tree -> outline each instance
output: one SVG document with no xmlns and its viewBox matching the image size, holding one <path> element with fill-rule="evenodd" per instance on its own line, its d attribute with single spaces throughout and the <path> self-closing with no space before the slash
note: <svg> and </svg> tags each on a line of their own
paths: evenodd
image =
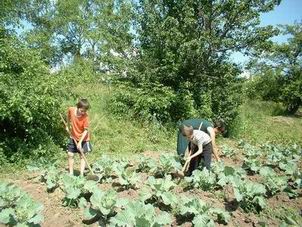
<svg viewBox="0 0 302 227">
<path fill-rule="evenodd" d="M 129 1 L 111 0 L 71 0 L 67 1 L 63 0 L 54 1 L 50 0 L 31 0 L 31 4 L 27 7 L 27 20 L 33 27 L 27 35 L 27 40 L 30 45 L 42 51 L 42 55 L 49 63 L 56 64 L 60 64 L 62 59 L 67 57 L 71 60 L 79 60 L 87 58 L 95 62 L 103 60 L 101 57 L 109 54 L 110 50 L 124 54 L 125 50 L 131 46 L 132 37 L 129 32 L 131 24 L 131 13 L 132 7 Z"/>
<path fill-rule="evenodd" d="M 48 66 L 41 60 L 39 52 L 26 46 L 23 41 L 16 33 L 14 29 L 16 26 L 20 26 L 22 20 L 24 20 L 26 15 L 24 10 L 29 2 L 25 0 L 21 1 L 1 1 L 0 28 L 0 121 L 0 163 L 8 160 L 12 162 L 21 157 L 30 157 L 34 158 L 46 153 L 42 148 L 50 144 L 58 144 L 62 142 L 62 127 L 59 123 L 57 114 L 61 107 L 61 98 L 63 94 L 59 88 L 59 82 L 56 77 L 50 75 Z M 30 149 L 38 148 L 38 152 Z M 51 150 L 52 155 L 54 150 Z"/>
<path fill-rule="evenodd" d="M 39 53 L 44 62 L 49 65 L 56 65 L 56 63 L 61 61 L 63 56 L 60 52 L 60 49 L 58 45 L 56 45 L 54 33 L 55 33 L 55 23 L 54 19 L 56 14 L 56 1 L 48 0 L 30 0 L 30 4 L 26 4 L 26 21 L 28 28 L 25 29 L 25 33 L 24 35 L 28 45 L 31 49 L 35 49 Z"/>
<path fill-rule="evenodd" d="M 266 91 L 266 95 L 262 95 L 262 98 L 273 101 L 282 102 L 285 106 L 288 113 L 293 114 L 297 111 L 302 104 L 302 22 L 289 25 L 280 26 L 283 35 L 288 35 L 289 37 L 286 43 L 280 43 L 282 44 L 275 43 L 268 49 L 260 49 L 261 55 L 259 53 L 259 59 L 255 60 L 252 66 L 255 72 L 259 72 L 260 76 L 256 89 L 260 89 L 259 86 L 264 86 L 262 84 L 266 82 L 270 89 Z"/>
<path fill-rule="evenodd" d="M 173 90 L 176 98 L 172 104 L 165 109 L 170 113 L 170 119 L 176 121 L 189 116 L 211 118 L 223 117 L 230 123 L 236 115 L 236 109 L 239 104 L 237 76 L 240 71 L 237 65 L 233 64 L 229 59 L 230 54 L 236 51 L 248 53 L 252 48 L 264 45 L 265 41 L 274 34 L 273 26 L 259 27 L 259 15 L 272 9 L 281 1 L 267 0 L 234 1 L 210 0 L 184 0 L 180 1 L 164 0 L 140 0 L 137 5 L 137 24 L 136 29 L 138 36 L 139 59 L 137 61 L 137 72 L 132 74 L 129 78 L 136 87 L 138 82 L 142 89 L 147 88 L 144 84 L 160 84 Z"/>
<path fill-rule="evenodd" d="M 0 25 L 2 28 L 3 30 L 4 26 L 8 31 L 8 26 L 14 27 L 15 26 L 20 25 L 20 21 L 24 18 L 25 14 L 24 7 L 28 4 L 30 0 L 2 0 L 0 4 L 0 9 L 1 7 L 0 14 Z"/>
</svg>

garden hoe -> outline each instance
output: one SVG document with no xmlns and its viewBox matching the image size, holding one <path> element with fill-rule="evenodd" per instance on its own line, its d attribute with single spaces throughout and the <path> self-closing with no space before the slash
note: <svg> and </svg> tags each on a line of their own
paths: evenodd
<svg viewBox="0 0 302 227">
<path fill-rule="evenodd" d="M 177 171 L 175 175 L 178 177 L 184 178 L 182 177 L 184 177 L 186 172 L 188 171 L 190 164 L 190 162 L 186 162 L 181 171 Z"/>
<path fill-rule="evenodd" d="M 98 181 L 100 180 L 99 176 L 95 175 L 90 165 L 87 160 L 85 155 L 82 149 L 79 150 L 81 156 L 82 156 L 86 164 L 89 169 L 89 170 L 91 173 L 91 175 L 87 175 L 87 179 L 89 180 Z M 73 135 L 71 135 L 69 130 L 67 130 L 67 126 L 68 127 L 66 122 L 62 115 L 60 114 L 61 119 L 64 124 L 66 130 L 69 135 L 73 140 L 76 145 L 77 145 L 77 143 L 76 139 L 71 136 Z"/>
</svg>

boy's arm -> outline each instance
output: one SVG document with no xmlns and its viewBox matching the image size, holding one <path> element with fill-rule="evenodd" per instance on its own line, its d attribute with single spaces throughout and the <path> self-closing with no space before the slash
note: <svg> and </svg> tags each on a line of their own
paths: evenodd
<svg viewBox="0 0 302 227">
<path fill-rule="evenodd" d="M 198 146 L 198 151 L 191 156 L 188 157 L 186 161 L 184 166 L 188 166 L 188 162 L 189 164 L 192 159 L 193 158 L 201 154 L 203 150 L 202 145 L 200 146 Z"/>
<path fill-rule="evenodd" d="M 198 145 L 198 151 L 188 158 L 190 158 L 190 159 L 194 158 L 199 155 L 203 152 L 203 148 L 202 145 Z"/>
<path fill-rule="evenodd" d="M 187 147 L 184 153 L 184 156 L 185 158 L 191 155 L 191 153 L 189 147 Z"/>
<path fill-rule="evenodd" d="M 218 153 L 218 150 L 215 139 L 216 139 L 215 137 L 215 133 L 213 128 L 212 127 L 208 127 L 207 130 L 210 134 L 211 139 L 213 147 L 213 152 L 214 156 L 217 161 L 221 161 L 220 160 Z"/>
<path fill-rule="evenodd" d="M 88 132 L 88 131 L 89 130 L 85 129 L 81 136 L 80 140 L 78 141 L 77 146 L 78 150 L 81 150 L 82 148 L 82 142 L 83 140 L 86 136 Z"/>
<path fill-rule="evenodd" d="M 188 145 L 186 150 L 188 154 L 188 158 L 189 157 L 192 155 L 192 151 L 190 145 Z"/>
<path fill-rule="evenodd" d="M 88 133 L 89 121 L 88 116 L 87 116 L 84 123 L 84 130 L 78 143 L 78 149 L 82 149 L 82 142 Z"/>
<path fill-rule="evenodd" d="M 79 143 L 82 143 L 83 139 L 85 138 L 88 133 L 88 129 L 85 129 L 81 136 L 80 141 L 79 139 Z"/>
</svg>

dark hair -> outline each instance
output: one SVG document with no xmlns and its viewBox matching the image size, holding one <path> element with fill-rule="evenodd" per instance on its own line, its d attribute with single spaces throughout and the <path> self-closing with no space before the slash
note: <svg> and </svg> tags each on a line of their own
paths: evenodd
<svg viewBox="0 0 302 227">
<path fill-rule="evenodd" d="M 76 104 L 77 108 L 82 108 L 86 110 L 88 110 L 90 108 L 90 104 L 89 104 L 88 100 L 83 98 L 84 99 L 80 98 L 82 99 L 79 99 L 78 103 Z"/>
<path fill-rule="evenodd" d="M 180 128 L 181 132 L 183 136 L 191 136 L 193 133 L 193 127 L 188 125 L 182 125 Z"/>
<path fill-rule="evenodd" d="M 226 131 L 225 123 L 224 120 L 220 119 L 216 120 L 214 122 L 214 128 L 218 128 L 219 131 L 224 132 Z"/>
</svg>

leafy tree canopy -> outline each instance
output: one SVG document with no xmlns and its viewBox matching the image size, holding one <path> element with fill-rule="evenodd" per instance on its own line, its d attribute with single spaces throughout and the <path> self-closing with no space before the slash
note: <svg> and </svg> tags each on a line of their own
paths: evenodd
<svg viewBox="0 0 302 227">
<path fill-rule="evenodd" d="M 302 22 L 291 25 L 286 25 L 280 26 L 280 29 L 284 35 L 289 35 L 287 42 L 279 44 L 277 43 L 272 44 L 270 49 L 260 49 L 261 52 L 257 52 L 259 57 L 252 60 L 250 66 L 260 77 L 254 82 L 255 90 L 260 90 L 261 97 L 267 100 L 280 101 L 284 104 L 288 113 L 295 113 L 302 104 L 302 30 Z M 268 89 L 261 89 L 264 85 Z"/>
<path fill-rule="evenodd" d="M 136 19 L 137 43 L 139 54 L 136 64 L 136 71 L 129 73 L 128 79 L 134 86 L 146 91 L 152 97 L 156 97 L 149 89 L 150 83 L 154 87 L 160 84 L 172 90 L 175 96 L 169 105 L 164 105 L 165 112 L 169 115 L 168 119 L 175 121 L 188 117 L 223 118 L 230 124 L 237 113 L 237 107 L 240 102 L 238 94 L 240 90 L 237 76 L 240 71 L 237 65 L 231 63 L 228 56 L 235 51 L 240 51 L 248 54 L 253 50 L 269 44 L 268 39 L 277 32 L 272 26 L 260 27 L 260 14 L 271 10 L 281 1 L 269 0 L 234 1 L 192 0 L 176 1 L 140 0 L 136 6 Z M 152 116 L 156 115 L 160 119 L 161 114 L 145 106 L 145 110 Z M 131 107 L 139 105 L 135 102 Z"/>
</svg>

